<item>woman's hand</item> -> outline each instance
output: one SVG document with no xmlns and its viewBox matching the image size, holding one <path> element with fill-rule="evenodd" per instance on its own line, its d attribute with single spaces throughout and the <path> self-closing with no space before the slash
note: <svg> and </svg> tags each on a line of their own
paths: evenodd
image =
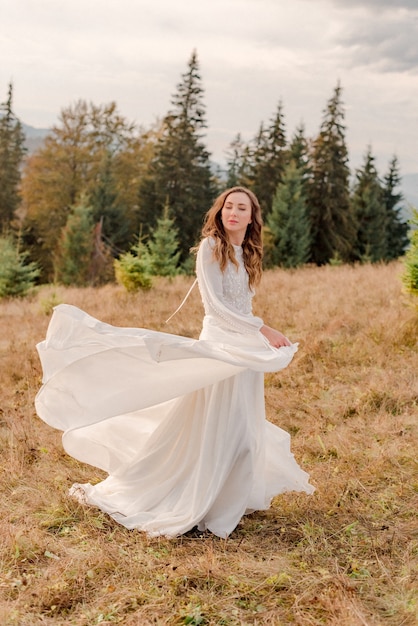
<svg viewBox="0 0 418 626">
<path fill-rule="evenodd" d="M 260 328 L 260 332 L 266 337 L 269 342 L 273 347 L 278 348 L 285 346 L 290 346 L 291 342 L 280 332 L 276 330 L 265 325 Z"/>
</svg>

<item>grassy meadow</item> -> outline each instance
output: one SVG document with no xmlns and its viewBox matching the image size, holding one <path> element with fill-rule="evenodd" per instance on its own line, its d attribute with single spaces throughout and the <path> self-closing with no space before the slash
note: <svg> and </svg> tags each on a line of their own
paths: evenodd
<svg viewBox="0 0 418 626">
<path fill-rule="evenodd" d="M 292 433 L 292 451 L 317 488 L 314 496 L 290 493 L 275 498 L 271 509 L 246 516 L 226 541 L 213 536 L 154 539 L 124 528 L 94 508 L 83 507 L 66 495 L 73 482 L 99 481 L 101 471 L 73 460 L 62 451 L 61 434 L 39 421 L 34 410 L 34 397 L 42 381 L 35 344 L 44 338 L 53 305 L 63 302 L 75 304 L 101 320 L 120 326 L 143 326 L 189 336 L 198 336 L 203 311 L 197 289 L 168 326 L 163 322 L 181 301 L 193 279 L 184 277 L 156 281 L 152 291 L 131 295 L 116 286 L 80 289 L 43 286 L 30 299 L 0 301 L 0 461 L 1 465 L 0 568 L 0 625 L 9 626 L 122 624 L 126 626 L 168 625 L 249 625 L 414 626 L 418 625 L 418 310 L 401 290 L 401 264 L 308 268 L 266 271 L 254 303 L 254 312 L 301 344 L 298 353 L 286 371 L 266 376 L 266 417 Z"/>
</svg>

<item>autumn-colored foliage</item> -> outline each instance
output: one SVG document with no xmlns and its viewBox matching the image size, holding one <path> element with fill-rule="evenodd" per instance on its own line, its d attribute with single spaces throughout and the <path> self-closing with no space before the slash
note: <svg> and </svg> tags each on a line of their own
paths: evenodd
<svg viewBox="0 0 418 626">
<path fill-rule="evenodd" d="M 146 132 L 136 128 L 118 113 L 115 103 L 99 106 L 80 101 L 61 112 L 59 123 L 54 127 L 41 148 L 26 161 L 22 183 L 22 203 L 21 212 L 25 238 L 34 259 L 38 261 L 43 271 L 43 280 L 51 280 L 55 273 L 53 263 L 61 233 L 74 206 L 83 198 L 87 199 L 92 208 L 92 217 L 94 224 L 102 220 L 104 238 L 117 250 L 128 248 L 140 227 L 138 186 L 153 152 L 154 133 L 152 129 Z"/>
</svg>

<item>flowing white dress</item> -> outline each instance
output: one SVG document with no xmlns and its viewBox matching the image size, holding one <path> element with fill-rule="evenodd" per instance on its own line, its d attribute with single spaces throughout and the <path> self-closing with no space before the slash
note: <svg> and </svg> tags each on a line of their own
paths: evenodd
<svg viewBox="0 0 418 626">
<path fill-rule="evenodd" d="M 260 331 L 263 321 L 252 314 L 252 292 L 248 286 L 248 276 L 243 264 L 241 247 L 234 247 L 239 269 L 230 263 L 223 274 L 212 256 L 212 242 L 206 238 L 201 244 L 197 257 L 197 278 L 205 310 L 202 333 L 197 340 L 139 328 L 119 328 L 100 322 L 74 306 L 60 305 L 55 308 L 45 340 L 37 345 L 44 373 L 43 384 L 35 400 L 37 414 L 48 424 L 63 431 L 63 445 L 68 454 L 81 461 L 105 470 L 109 477 L 97 484 L 75 484 L 69 492 L 81 500 L 98 507 L 126 527 L 139 529 L 150 535 L 179 536 L 196 526 L 222 537 L 229 536 L 245 512 L 269 508 L 273 495 L 292 490 L 313 493 L 307 474 L 298 466 L 291 452 L 289 434 L 265 419 L 263 371 L 279 371 L 289 364 L 297 348 L 296 344 L 278 349 L 272 348 Z"/>
</svg>

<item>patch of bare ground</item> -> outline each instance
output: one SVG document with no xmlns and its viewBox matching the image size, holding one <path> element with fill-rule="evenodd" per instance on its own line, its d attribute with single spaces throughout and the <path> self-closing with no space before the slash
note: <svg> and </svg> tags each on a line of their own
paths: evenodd
<svg viewBox="0 0 418 626">
<path fill-rule="evenodd" d="M 130 296 L 114 285 L 92 290 L 43 287 L 29 300 L 0 302 L 0 362 L 1 372 L 0 435 L 1 492 L 0 507 L 0 624 L 10 626 L 123 624 L 133 626 L 189 624 L 193 625 L 414 626 L 418 623 L 418 380 L 418 316 L 401 291 L 399 263 L 371 266 L 307 267 L 292 271 L 267 271 L 255 302 L 255 312 L 301 345 L 294 361 L 286 371 L 266 376 L 266 405 L 268 418 L 292 433 L 292 449 L 298 461 L 308 471 L 317 490 L 313 496 L 289 493 L 275 498 L 270 510 L 246 516 L 228 539 L 186 536 L 174 540 L 151 539 L 136 531 L 128 531 L 94 508 L 82 507 L 66 495 L 71 483 L 101 479 L 100 471 L 77 462 L 62 453 L 60 434 L 42 423 L 34 413 L 34 397 L 42 381 L 35 344 L 44 338 L 52 307 L 59 302 L 73 303 L 104 321 L 121 326 L 144 326 L 197 338 L 200 328 L 202 309 L 197 289 L 169 325 L 163 323 L 180 302 L 193 279 L 158 280 L 151 291 Z"/>
</svg>

